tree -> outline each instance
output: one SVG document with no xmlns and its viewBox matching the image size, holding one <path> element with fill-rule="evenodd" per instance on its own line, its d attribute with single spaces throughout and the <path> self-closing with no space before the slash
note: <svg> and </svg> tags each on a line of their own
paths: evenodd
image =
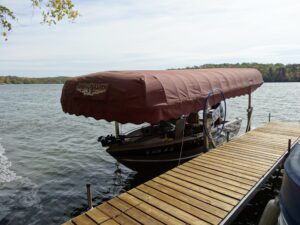
<svg viewBox="0 0 300 225">
<path fill-rule="evenodd" d="M 4 6 L 0 5 L 0 26 L 2 31 L 2 35 L 7 41 L 7 32 L 11 31 L 12 27 L 11 20 L 15 20 L 17 18 L 13 15 L 15 14 L 9 9 Z"/>
<path fill-rule="evenodd" d="M 79 12 L 75 8 L 72 0 L 30 0 L 32 3 L 33 8 L 38 8 L 41 12 L 43 18 L 42 21 L 43 24 L 54 25 L 61 20 L 66 19 L 72 22 L 79 16 Z M 7 40 L 7 33 L 12 30 L 12 22 L 17 19 L 17 18 L 12 10 L 0 4 L 0 30 L 5 40 Z"/>
</svg>

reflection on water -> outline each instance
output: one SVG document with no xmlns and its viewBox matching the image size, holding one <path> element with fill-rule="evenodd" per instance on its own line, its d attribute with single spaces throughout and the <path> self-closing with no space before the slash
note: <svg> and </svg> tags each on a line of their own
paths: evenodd
<svg viewBox="0 0 300 225">
<path fill-rule="evenodd" d="M 115 160 L 107 154 L 97 141 L 98 136 L 113 133 L 114 124 L 103 121 L 98 121 L 88 118 L 65 115 L 60 108 L 60 97 L 62 85 L 0 85 L 0 92 L 0 149 L 0 224 L 59 224 L 80 213 L 87 209 L 86 192 L 85 187 L 86 183 L 92 183 L 93 203 L 97 204 L 114 196 L 148 179 L 152 175 L 137 174 L 121 165 L 117 165 Z M 268 121 L 268 113 L 272 112 L 272 119 L 285 120 L 299 120 L 300 106 L 300 83 L 286 83 L 282 84 L 268 83 L 256 91 L 253 96 L 254 114 L 253 126 L 257 126 Z M 247 101 L 247 96 L 227 100 L 229 118 L 242 117 L 244 121 L 242 129 L 245 129 Z M 129 124 L 121 127 L 124 132 L 131 129 L 135 126 Z"/>
</svg>

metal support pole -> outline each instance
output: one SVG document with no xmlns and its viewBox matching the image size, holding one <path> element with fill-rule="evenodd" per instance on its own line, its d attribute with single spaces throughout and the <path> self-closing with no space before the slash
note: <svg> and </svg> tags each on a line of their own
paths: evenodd
<svg viewBox="0 0 300 225">
<path fill-rule="evenodd" d="M 269 111 L 269 120 L 268 120 L 270 123 L 271 119 L 271 113 Z"/>
<path fill-rule="evenodd" d="M 119 123 L 117 122 L 115 122 L 115 130 L 116 138 L 118 138 L 120 133 L 119 128 Z"/>
<path fill-rule="evenodd" d="M 227 138 L 226 136 L 227 142 L 229 142 L 230 138 L 230 133 L 231 132 L 227 131 Z"/>
<path fill-rule="evenodd" d="M 86 184 L 87 193 L 88 207 L 90 210 L 93 206 L 92 205 L 92 198 L 91 189 L 91 185 L 90 184 Z"/>
<path fill-rule="evenodd" d="M 209 139 L 208 135 L 207 131 L 208 133 L 207 122 L 207 113 L 204 113 L 206 111 L 203 111 L 203 139 L 204 150 L 206 153 L 209 149 Z"/>
<path fill-rule="evenodd" d="M 248 102 L 247 117 L 247 123 L 246 132 L 250 131 L 251 129 L 251 123 L 252 113 L 253 109 L 251 105 L 251 91 L 248 96 Z"/>
<path fill-rule="evenodd" d="M 207 135 L 205 129 L 203 133 L 204 134 L 203 139 L 205 150 L 206 151 L 210 150 L 209 149 L 209 142 L 208 133 Z"/>
</svg>

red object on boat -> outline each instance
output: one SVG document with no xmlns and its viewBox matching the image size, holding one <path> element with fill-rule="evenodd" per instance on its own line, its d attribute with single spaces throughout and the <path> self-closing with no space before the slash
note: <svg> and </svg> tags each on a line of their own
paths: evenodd
<svg viewBox="0 0 300 225">
<path fill-rule="evenodd" d="M 95 73 L 89 75 L 74 77 L 64 83 L 61 99 L 62 108 L 65 113 L 92 117 L 98 120 L 103 119 L 110 121 L 117 121 L 121 123 L 133 123 L 138 124 L 146 122 L 153 124 L 163 120 L 175 119 L 182 115 L 187 115 L 193 112 L 201 111 L 204 108 L 205 100 L 210 92 L 216 88 L 222 91 L 226 98 L 236 97 L 250 93 L 263 84 L 263 79 L 261 74 L 257 69 L 235 68 L 220 68 L 216 69 L 178 70 L 111 71 Z M 222 98 L 219 91 L 215 91 L 210 101 L 211 105 L 220 102 Z"/>
</svg>

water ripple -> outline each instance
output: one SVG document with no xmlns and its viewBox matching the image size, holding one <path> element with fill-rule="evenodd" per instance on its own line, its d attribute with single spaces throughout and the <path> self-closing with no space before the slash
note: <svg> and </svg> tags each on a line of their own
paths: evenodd
<svg viewBox="0 0 300 225">
<path fill-rule="evenodd" d="M 5 152 L 5 150 L 1 144 L 0 145 L 0 183 L 9 182 L 13 181 L 22 177 L 18 176 L 17 176 L 15 172 L 11 170 L 10 171 L 11 163 L 4 154 Z"/>
</svg>

